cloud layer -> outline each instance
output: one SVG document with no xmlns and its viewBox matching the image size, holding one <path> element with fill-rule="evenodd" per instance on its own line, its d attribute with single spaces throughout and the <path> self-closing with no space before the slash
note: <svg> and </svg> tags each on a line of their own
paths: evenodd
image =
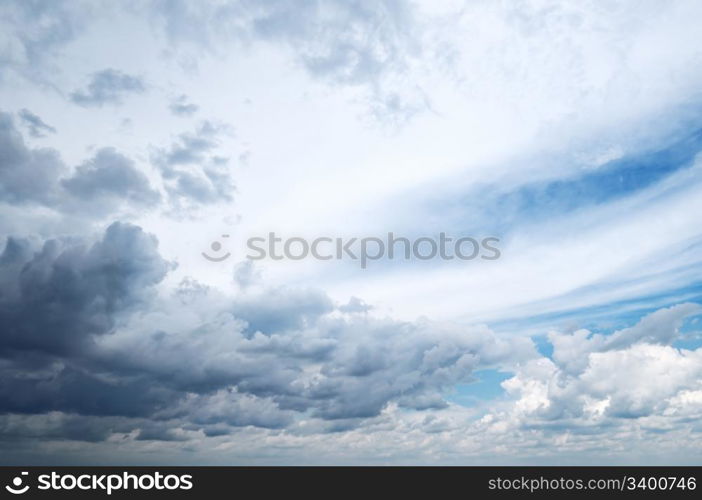
<svg viewBox="0 0 702 500">
<path fill-rule="evenodd" d="M 595 2 L 532 0 L 518 3 L 462 2 L 235 0 L 197 3 L 156 0 L 144 3 L 6 1 L 0 7 L 0 310 L 0 462 L 53 463 L 586 463 L 699 463 L 702 409 L 701 254 L 702 186 L 698 2 Z M 289 236 L 468 235 L 498 235 L 502 258 L 492 263 L 379 261 L 363 272 L 342 262 L 252 262 L 240 255 L 247 237 L 271 231 Z M 217 264 L 200 257 L 212 244 L 232 256 Z"/>
</svg>

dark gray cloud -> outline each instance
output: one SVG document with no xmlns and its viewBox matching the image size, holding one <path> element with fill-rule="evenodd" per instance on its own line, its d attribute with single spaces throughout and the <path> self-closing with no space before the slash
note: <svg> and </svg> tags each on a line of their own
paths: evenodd
<svg viewBox="0 0 702 500">
<path fill-rule="evenodd" d="M 111 332 L 119 313 L 134 306 L 143 299 L 151 287 L 163 279 L 170 266 L 157 252 L 155 238 L 145 233 L 137 226 L 116 222 L 108 227 L 102 239 L 89 246 L 82 242 L 53 239 L 46 241 L 38 251 L 30 253 L 28 243 L 9 238 L 0 260 L 0 272 L 3 288 L 0 295 L 0 354 L 6 356 L 27 352 L 68 355 L 84 349 L 92 335 L 101 335 Z"/>
<path fill-rule="evenodd" d="M 57 129 L 45 123 L 40 117 L 26 109 L 22 109 L 18 114 L 29 131 L 31 136 L 38 138 L 45 137 L 47 133 L 55 133 Z"/>
<path fill-rule="evenodd" d="M 158 255 L 156 239 L 131 224 L 113 223 L 99 241 L 91 244 L 78 240 L 48 240 L 36 252 L 28 241 L 9 239 L 0 258 L 0 414 L 42 415 L 51 412 L 100 418 L 120 418 L 122 429 L 138 429 L 139 440 L 182 440 L 193 432 L 219 436 L 237 427 L 290 428 L 304 415 L 327 422 L 329 432 L 340 425 L 349 429 L 378 416 L 390 403 L 417 410 L 445 407 L 444 392 L 461 381 L 470 381 L 474 370 L 530 358 L 534 353 L 530 341 L 500 341 L 487 329 L 471 329 L 428 322 L 400 322 L 357 314 L 342 314 L 325 293 L 311 289 L 274 288 L 229 299 L 191 280 L 186 282 L 167 300 L 158 299 L 153 290 L 172 266 Z M 101 431 L 99 425 L 91 439 L 102 439 L 117 430 Z M 61 432 L 55 426 L 46 432 Z"/>
<path fill-rule="evenodd" d="M 189 101 L 187 95 L 181 95 L 173 100 L 169 107 L 170 111 L 177 116 L 190 116 L 194 114 L 199 109 L 198 106 L 190 102 Z"/>
<path fill-rule="evenodd" d="M 54 412 L 38 414 L 0 414 L 0 439 L 7 442 L 13 449 L 17 449 L 21 446 L 25 446 L 34 439 L 45 440 L 49 439 L 79 441 L 95 443 L 106 439 L 116 432 L 129 432 L 139 426 L 138 422 L 129 421 L 119 417 L 101 417 L 92 415 L 88 416 L 83 415 Z"/>
<path fill-rule="evenodd" d="M 445 407 L 443 392 L 461 381 L 470 381 L 474 370 L 530 358 L 534 353 L 529 340 L 500 341 L 487 329 L 467 329 L 428 322 L 408 323 L 369 318 L 365 315 L 339 316 L 327 296 L 314 290 L 275 289 L 237 299 L 231 304 L 221 303 L 211 290 L 188 283 L 177 311 L 198 311 L 204 318 L 197 321 L 173 310 L 166 321 L 159 321 L 156 334 L 149 325 L 153 319 L 143 317 L 130 336 L 105 338 L 100 365 L 121 373 L 149 375 L 152 379 L 173 389 L 204 396 L 230 390 L 255 400 L 275 412 L 306 414 L 325 420 L 344 420 L 346 426 L 357 426 L 363 419 L 374 418 L 391 403 L 418 410 Z M 210 411 L 203 398 L 197 407 Z M 216 418 L 207 422 L 213 425 L 224 421 Z"/>
<path fill-rule="evenodd" d="M 85 89 L 74 91 L 70 97 L 73 102 L 81 106 L 88 107 L 98 107 L 108 104 L 120 104 L 126 95 L 143 93 L 146 89 L 146 85 L 141 78 L 123 73 L 117 70 L 108 68 L 92 74 L 90 81 Z"/>
<path fill-rule="evenodd" d="M 137 378 L 130 380 L 124 379 L 110 380 L 68 364 L 59 369 L 34 372 L 16 369 L 5 369 L 0 384 L 0 409 L 7 413 L 30 414 L 39 414 L 56 411 L 85 416 L 107 416 L 140 417 L 153 415 L 156 411 L 173 403 L 179 395 L 160 387 L 151 385 Z"/>
<path fill-rule="evenodd" d="M 182 394 L 134 375 L 126 377 L 110 373 L 94 362 L 94 338 L 114 333 L 122 317 L 140 309 L 153 295 L 153 289 L 173 266 L 159 256 L 155 237 L 145 233 L 137 226 L 116 222 L 109 226 L 100 240 L 91 244 L 77 239 L 49 240 L 37 251 L 32 251 L 30 243 L 10 238 L 0 258 L 0 385 L 0 415 L 22 414 L 35 415 L 58 412 L 68 415 L 123 417 L 127 418 L 148 417 L 176 403 Z M 61 438 L 75 439 L 72 426 L 47 429 L 48 436 L 61 434 Z M 102 440 L 114 431 L 91 424 L 96 429 L 87 440 Z"/>
</svg>

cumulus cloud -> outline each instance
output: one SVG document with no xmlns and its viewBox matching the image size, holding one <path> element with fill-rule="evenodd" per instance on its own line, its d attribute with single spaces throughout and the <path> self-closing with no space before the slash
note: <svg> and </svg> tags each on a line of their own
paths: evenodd
<svg viewBox="0 0 702 500">
<path fill-rule="evenodd" d="M 228 126 L 203 121 L 194 132 L 187 132 L 179 134 L 174 142 L 167 148 L 157 148 L 152 155 L 152 162 L 160 168 L 167 191 L 176 205 L 189 201 L 201 204 L 206 204 L 221 201 L 231 201 L 234 189 L 229 167 L 229 159 L 216 154 L 221 136 L 229 132 Z"/>
<path fill-rule="evenodd" d="M 683 319 L 700 311 L 700 305 L 691 303 L 685 303 L 656 311 L 645 317 L 638 323 L 632 327 L 617 331 L 610 335 L 593 334 L 587 330 L 579 330 L 569 335 L 565 335 L 554 332 L 550 333 L 549 338 L 554 347 L 553 361 L 565 372 L 576 374 L 586 367 L 589 361 L 588 357 L 590 353 L 625 349 L 634 344 L 642 342 L 653 344 L 669 345 L 676 338 Z"/>
<path fill-rule="evenodd" d="M 114 69 L 109 68 L 93 73 L 91 76 L 90 81 L 85 89 L 73 91 L 70 97 L 72 102 L 84 107 L 100 107 L 106 104 L 121 104 L 126 96 L 133 94 L 138 94 L 143 93 L 146 89 L 146 85 L 140 77 L 129 75 Z"/>
<path fill-rule="evenodd" d="M 180 134 L 170 148 L 158 150 L 157 154 L 154 159 L 156 163 L 160 165 L 170 174 L 171 172 L 170 168 L 179 165 L 184 165 L 204 162 L 208 154 L 217 148 L 218 144 L 218 137 L 224 128 L 207 121 L 203 121 L 193 133 L 188 132 Z"/>
<path fill-rule="evenodd" d="M 616 432 L 629 437 L 633 425 L 667 432 L 687 426 L 702 413 L 701 350 L 674 349 L 683 319 L 700 313 L 699 305 L 686 303 L 652 312 L 634 325 L 609 334 L 585 332 L 551 333 L 552 356 L 538 356 L 530 339 L 497 337 L 489 328 L 423 320 L 404 322 L 371 315 L 371 309 L 358 298 L 338 307 L 320 290 L 299 288 L 259 288 L 232 297 L 188 279 L 168 295 L 155 292 L 172 266 L 158 254 L 156 239 L 134 225 L 115 223 L 94 243 L 80 239 L 49 240 L 37 249 L 28 241 L 10 238 L 0 258 L 0 355 L 3 359 L 0 392 L 0 431 L 25 443 L 50 439 L 101 442 L 118 437 L 129 442 L 187 443 L 196 447 L 225 439 L 244 444 L 254 434 L 279 443 L 296 439 L 318 457 L 327 435 L 357 443 L 354 452 L 366 457 L 392 442 L 389 454 L 408 457 L 419 439 L 425 444 L 423 452 L 445 457 L 455 453 L 484 457 L 509 451 L 514 456 L 556 444 L 561 451 L 616 445 Z M 484 369 L 497 369 L 515 374 L 503 383 L 504 396 L 480 408 L 461 408 L 446 398 L 456 386 L 472 383 Z M 75 432 L 81 424 L 90 429 L 83 437 Z M 242 436 L 236 429 L 259 428 Z M 598 432 L 607 429 L 605 443 Z"/>
<path fill-rule="evenodd" d="M 214 291 L 187 285 L 187 295 L 180 295 L 186 305 L 168 313 L 153 311 L 144 317 L 130 334 L 102 339 L 99 343 L 111 362 L 127 372 L 149 372 L 153 378 L 180 389 L 199 392 L 234 388 L 238 393 L 271 400 L 280 410 L 310 413 L 324 420 L 356 420 L 377 416 L 391 401 L 409 408 L 443 407 L 442 390 L 458 381 L 470 379 L 472 371 L 481 367 L 509 364 L 534 355 L 529 341 L 506 342 L 498 340 L 489 330 L 431 323 L 406 323 L 355 316 L 338 316 L 332 304 L 324 294 L 311 290 L 269 290 L 262 294 L 242 297 L 230 304 Z M 127 350 L 138 353 L 129 357 L 122 355 Z"/>
<path fill-rule="evenodd" d="M 582 426 L 613 425 L 617 419 L 631 419 L 671 415 L 675 412 L 671 407 L 674 401 L 679 403 L 683 394 L 699 392 L 702 373 L 699 362 L 702 349 L 690 350 L 673 348 L 670 344 L 680 337 L 678 330 L 683 319 L 700 312 L 700 305 L 686 303 L 656 311 L 643 318 L 635 325 L 609 335 L 593 334 L 583 329 L 568 335 L 553 333 L 549 337 L 554 347 L 552 359 L 533 360 L 503 384 L 509 393 L 517 396 L 515 405 L 516 413 L 530 425 L 557 425 L 564 420 L 572 420 Z"/>
<path fill-rule="evenodd" d="M 160 199 L 160 193 L 152 188 L 147 177 L 137 169 L 133 161 L 111 148 L 101 148 L 93 158 L 78 166 L 72 176 L 61 181 L 62 186 L 75 198 L 91 204 L 98 200 L 105 204 L 108 199 L 123 201 L 135 205 L 152 205 L 158 203 Z"/>
<path fill-rule="evenodd" d="M 156 240 L 138 227 L 117 222 L 108 227 L 102 239 L 89 246 L 82 242 L 53 239 L 47 241 L 36 251 L 32 252 L 27 243 L 9 239 L 1 256 L 3 289 L 0 298 L 0 323 L 2 327 L 2 353 L 6 355 L 16 352 L 32 351 L 65 354 L 81 348 L 91 341 L 91 336 L 109 333 L 114 326 L 116 314 L 135 305 L 151 287 L 163 279 L 170 266 L 156 251 Z"/>
<path fill-rule="evenodd" d="M 529 340 L 504 342 L 487 329 L 421 321 L 408 323 L 354 314 L 342 314 L 324 293 L 307 289 L 272 289 L 232 299 L 189 281 L 165 301 L 152 292 L 171 267 L 157 252 L 155 239 L 134 226 L 114 222 L 100 240 L 90 245 L 80 241 L 49 240 L 36 252 L 25 242 L 10 239 L 0 259 L 3 290 L 0 295 L 1 355 L 7 360 L 0 392 L 0 407 L 5 414 L 47 414 L 51 412 L 132 419 L 149 418 L 138 439 L 170 439 L 177 429 L 194 429 L 220 436 L 227 428 L 250 425 L 268 428 L 287 428 L 304 414 L 349 429 L 378 416 L 391 404 L 418 411 L 448 406 L 442 395 L 453 384 L 470 380 L 473 372 L 481 367 L 510 366 L 536 355 Z"/>
<path fill-rule="evenodd" d="M 158 441 L 162 447 L 185 442 L 191 452 L 247 463 L 258 453 L 268 463 L 314 463 L 325 458 L 352 463 L 391 460 L 428 463 L 549 463 L 562 454 L 609 460 L 641 461 L 640 450 L 649 449 L 650 457 L 672 457 L 682 449 L 694 457 L 694 449 L 684 439 L 673 450 L 670 443 L 695 429 L 695 422 L 702 414 L 702 350 L 678 349 L 641 334 L 656 321 L 663 331 L 675 330 L 682 316 L 700 312 L 686 304 L 657 311 L 642 319 L 638 324 L 607 336 L 611 342 L 637 332 L 626 343 L 605 351 L 595 349 L 584 354 L 588 365 L 575 376 L 564 371 L 552 359 L 536 355 L 530 342 L 500 340 L 487 329 L 423 321 L 408 323 L 321 310 L 292 329 L 273 326 L 253 336 L 245 334 L 247 322 L 230 312 L 230 299 L 192 282 L 184 285 L 171 299 L 181 307 L 165 302 L 111 335 L 99 335 L 89 353 L 90 362 L 78 368 L 53 365 L 27 373 L 28 365 L 13 365 L 17 373 L 4 373 L 8 386 L 0 385 L 1 431 L 26 442 L 48 439 L 88 440 L 99 443 L 119 436 L 124 442 Z M 495 366 L 515 372 L 504 384 L 505 396 L 474 408 L 459 407 L 443 398 L 448 388 L 474 380 L 476 370 Z M 274 456 L 255 443 L 263 439 L 281 453 L 295 443 L 294 449 Z M 82 437 L 74 431 L 81 423 L 91 430 Z M 5 389 L 22 386 L 21 396 Z"/>
<path fill-rule="evenodd" d="M 99 148 L 94 155 L 72 169 L 65 164 L 58 150 L 51 148 L 33 148 L 27 145 L 15 125 L 11 115 L 0 112 L 0 144 L 3 150 L 0 159 L 0 201 L 13 205 L 41 205 L 65 214 L 79 215 L 86 218 L 112 217 L 135 212 L 140 209 L 164 207 L 173 210 L 232 199 L 234 187 L 227 158 L 218 156 L 219 136 L 226 132 L 226 127 L 204 122 L 192 133 L 182 133 L 169 149 L 159 149 L 151 159 L 158 168 L 149 179 L 144 167 L 112 147 Z M 165 201 L 156 185 L 164 184 L 169 199 Z"/>
<path fill-rule="evenodd" d="M 31 148 L 25 142 L 9 114 L 0 113 L 0 144 L 2 148 L 0 161 L 0 201 L 15 205 L 41 205 L 65 213 L 79 213 L 88 218 L 99 217 L 116 213 L 122 209 L 131 210 L 136 207 L 156 206 L 162 197 L 133 161 L 112 148 L 100 148 L 92 158 L 77 166 L 72 173 L 63 161 L 58 151 L 52 148 Z"/>
<path fill-rule="evenodd" d="M 171 403 L 177 395 L 159 386 L 150 386 L 136 377 L 114 377 L 90 362 L 95 337 L 113 334 L 123 316 L 139 309 L 154 294 L 154 288 L 173 266 L 161 258 L 156 249 L 157 241 L 136 226 L 116 222 L 109 226 L 102 237 L 93 243 L 75 239 L 47 240 L 41 248 L 32 250 L 27 242 L 9 240 L 0 259 L 0 355 L 1 359 L 0 409 L 5 426 L 12 422 L 12 414 L 54 416 L 32 432 L 50 436 L 55 434 L 64 439 L 103 439 L 115 432 L 114 425 L 103 427 L 100 421 L 86 421 L 86 416 L 110 416 L 128 418 L 148 416 Z M 77 426 L 63 424 L 70 416 L 82 417 L 78 420 L 96 431 L 77 438 Z M 50 424 L 58 419 L 62 425 Z"/>
</svg>

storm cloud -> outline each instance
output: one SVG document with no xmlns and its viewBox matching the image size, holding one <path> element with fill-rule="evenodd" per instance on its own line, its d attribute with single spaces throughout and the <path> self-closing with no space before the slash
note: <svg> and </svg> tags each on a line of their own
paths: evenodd
<svg viewBox="0 0 702 500">
<path fill-rule="evenodd" d="M 336 316 L 337 309 L 326 295 L 316 290 L 274 289 L 228 301 L 212 290 L 186 283 L 167 301 L 158 300 L 154 288 L 173 266 L 158 255 L 156 239 L 135 226 L 114 222 L 96 243 L 50 240 L 34 251 L 21 241 L 9 240 L 0 260 L 3 289 L 0 298 L 1 354 L 7 361 L 1 398 L 3 412 L 36 414 L 57 411 L 73 414 L 172 420 L 179 426 L 241 426 L 284 427 L 293 423 L 295 415 L 309 414 L 323 420 L 345 420 L 349 426 L 377 416 L 392 402 L 411 409 L 444 408 L 443 391 L 461 381 L 470 381 L 474 370 L 529 359 L 535 354 L 529 341 L 501 342 L 488 329 L 469 329 L 427 322 L 407 323 L 350 315 Z"/>
</svg>

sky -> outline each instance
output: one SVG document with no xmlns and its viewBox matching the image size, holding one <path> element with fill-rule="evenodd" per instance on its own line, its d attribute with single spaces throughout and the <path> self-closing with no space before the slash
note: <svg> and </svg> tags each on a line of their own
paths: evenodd
<svg viewBox="0 0 702 500">
<path fill-rule="evenodd" d="M 699 31 L 700 1 L 518 1 L 281 0 L 7 1 L 0 8 L 0 464 L 701 464 L 702 456 L 702 53 Z M 354 259 L 251 259 L 247 242 L 274 233 L 282 238 L 432 238 L 498 238 L 499 259 L 378 258 L 362 266 Z"/>
</svg>

